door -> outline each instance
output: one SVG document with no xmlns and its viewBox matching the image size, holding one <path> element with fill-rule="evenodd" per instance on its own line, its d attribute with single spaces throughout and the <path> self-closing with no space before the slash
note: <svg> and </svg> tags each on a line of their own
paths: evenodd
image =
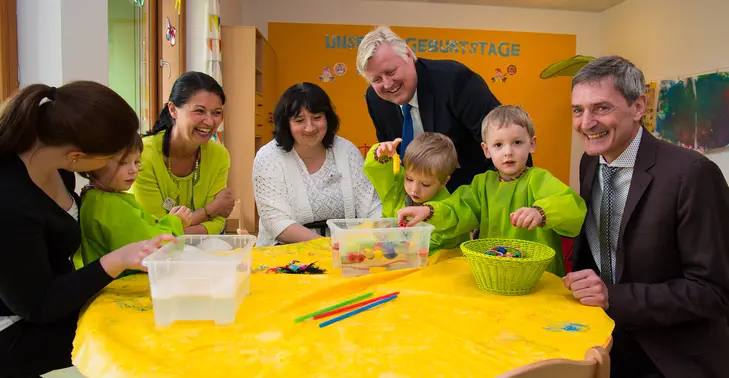
<svg viewBox="0 0 729 378">
<path fill-rule="evenodd" d="M 16 0 L 0 0 L 0 103 L 15 92 L 19 87 L 18 69 L 17 28 Z"/>
<path fill-rule="evenodd" d="M 159 106 L 163 106 L 167 103 L 173 85 L 175 81 L 185 70 L 185 0 L 158 0 L 158 28 L 159 33 L 157 38 L 159 59 L 158 81 L 159 85 L 158 102 Z"/>
<path fill-rule="evenodd" d="M 140 123 L 140 134 L 144 134 L 150 131 L 159 114 L 158 85 L 157 79 L 160 71 L 158 53 L 157 13 L 158 0 L 108 0 L 109 65 L 109 86 L 118 93 L 132 106 L 139 117 Z"/>
</svg>

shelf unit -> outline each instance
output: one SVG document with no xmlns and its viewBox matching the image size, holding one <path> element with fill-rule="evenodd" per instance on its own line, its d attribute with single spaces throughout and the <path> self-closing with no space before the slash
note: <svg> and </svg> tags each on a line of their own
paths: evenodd
<svg viewBox="0 0 729 378">
<path fill-rule="evenodd" d="M 238 211 L 229 220 L 225 230 L 232 232 L 239 228 L 243 228 L 250 232 L 257 232 L 258 218 L 253 194 L 252 177 L 253 160 L 258 149 L 273 139 L 272 113 L 278 98 L 276 83 L 276 58 L 275 53 L 258 29 L 252 26 L 225 26 L 221 26 L 223 71 L 223 84 L 227 99 L 225 107 L 225 144 L 231 156 L 231 166 L 229 176 L 229 187 L 240 201 Z"/>
</svg>

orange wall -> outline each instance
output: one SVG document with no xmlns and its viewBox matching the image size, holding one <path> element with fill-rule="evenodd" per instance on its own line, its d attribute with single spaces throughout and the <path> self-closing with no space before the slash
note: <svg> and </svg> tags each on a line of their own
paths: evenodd
<svg viewBox="0 0 729 378">
<path fill-rule="evenodd" d="M 534 158 L 535 164 L 549 170 L 565 183 L 569 183 L 571 141 L 570 78 L 539 79 L 539 73 L 552 63 L 576 55 L 576 35 L 410 27 L 391 27 L 394 31 L 407 40 L 418 57 L 436 59 L 452 59 L 464 63 L 484 78 L 495 95 L 503 104 L 517 104 L 523 106 L 534 119 L 537 138 L 537 148 Z M 300 23 L 270 23 L 268 27 L 268 41 L 276 52 L 278 65 L 277 75 L 278 95 L 297 82 L 308 81 L 320 85 L 331 97 L 341 121 L 339 135 L 358 145 L 377 143 L 373 125 L 369 117 L 364 96 L 368 83 L 356 71 L 355 63 L 358 40 L 373 28 L 366 25 L 308 24 Z M 427 40 L 447 41 L 451 40 L 468 42 L 465 52 L 460 46 L 447 52 L 428 52 Z M 516 65 L 516 74 L 506 76 L 506 82 L 492 82 L 496 69 L 500 68 L 505 74 L 509 65 Z M 326 66 L 335 78 L 327 82 L 319 81 Z M 342 77 L 333 72 L 336 63 L 344 63 L 346 71 Z"/>
</svg>

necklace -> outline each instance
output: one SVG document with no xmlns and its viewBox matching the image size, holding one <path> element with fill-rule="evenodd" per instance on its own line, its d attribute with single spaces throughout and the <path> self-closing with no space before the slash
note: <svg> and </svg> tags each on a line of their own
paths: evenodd
<svg viewBox="0 0 729 378">
<path fill-rule="evenodd" d="M 194 168 L 192 174 L 193 175 L 192 182 L 189 186 L 188 194 L 189 194 L 191 203 L 189 207 L 192 211 L 195 211 L 194 189 L 194 185 L 198 182 L 199 176 L 201 156 L 201 151 L 199 146 L 196 151 L 196 155 L 195 159 Z M 174 183 L 176 176 L 172 173 L 171 164 L 171 160 L 168 156 L 166 160 L 166 165 L 168 173 Z M 179 182 L 178 184 L 178 191 L 179 189 Z"/>
<path fill-rule="evenodd" d="M 499 181 L 502 182 L 511 182 L 516 180 L 520 178 L 528 169 L 528 167 L 525 167 L 519 174 L 514 177 L 510 179 L 504 178 L 499 174 Z"/>
</svg>

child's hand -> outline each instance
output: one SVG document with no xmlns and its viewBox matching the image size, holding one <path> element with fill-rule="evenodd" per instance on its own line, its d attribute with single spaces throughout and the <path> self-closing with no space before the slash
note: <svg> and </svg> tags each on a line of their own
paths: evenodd
<svg viewBox="0 0 729 378">
<path fill-rule="evenodd" d="M 183 228 L 189 227 L 192 220 L 192 214 L 191 210 L 186 207 L 182 206 L 177 206 L 170 209 L 170 214 L 174 215 L 180 218 L 181 222 L 182 222 Z"/>
<path fill-rule="evenodd" d="M 375 153 L 378 158 L 385 156 L 392 157 L 397 151 L 397 146 L 402 142 L 402 138 L 397 138 L 393 141 L 389 142 L 384 142 L 379 145 Z"/>
<path fill-rule="evenodd" d="M 510 214 L 510 220 L 513 226 L 519 228 L 528 228 L 530 231 L 536 228 L 542 223 L 542 217 L 538 210 L 534 208 L 527 207 L 523 207 Z"/>
<path fill-rule="evenodd" d="M 423 220 L 430 215 L 430 207 L 426 206 L 411 206 L 398 210 L 398 224 L 400 225 L 404 224 L 408 227 L 411 227 L 419 223 Z"/>
</svg>

